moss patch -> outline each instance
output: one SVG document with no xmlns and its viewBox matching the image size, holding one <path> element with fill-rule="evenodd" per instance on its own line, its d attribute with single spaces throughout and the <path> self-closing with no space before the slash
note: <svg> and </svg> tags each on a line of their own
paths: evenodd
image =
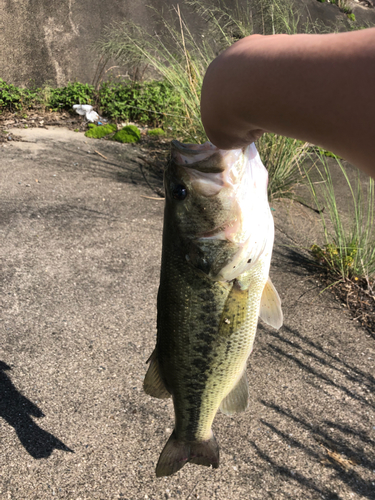
<svg viewBox="0 0 375 500">
<path fill-rule="evenodd" d="M 136 126 L 132 125 L 129 125 L 124 127 L 113 136 L 113 140 L 124 143 L 132 143 L 139 142 L 141 135 L 139 130 Z"/>
<path fill-rule="evenodd" d="M 85 134 L 86 137 L 95 138 L 99 139 L 104 137 L 116 131 L 117 128 L 115 124 L 109 124 L 102 126 L 97 126 L 93 124 L 89 124 L 89 129 Z"/>
<path fill-rule="evenodd" d="M 156 128 L 148 131 L 148 135 L 153 136 L 159 137 L 160 136 L 165 136 L 165 131 L 163 129 L 159 128 Z"/>
</svg>

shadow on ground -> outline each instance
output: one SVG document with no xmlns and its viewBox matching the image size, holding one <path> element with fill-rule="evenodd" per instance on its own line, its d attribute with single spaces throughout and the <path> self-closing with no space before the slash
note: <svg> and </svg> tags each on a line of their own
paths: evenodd
<svg viewBox="0 0 375 500">
<path fill-rule="evenodd" d="M 41 410 L 33 403 L 19 392 L 13 384 L 9 375 L 5 372 L 11 370 L 10 366 L 0 360 L 0 416 L 15 430 L 20 442 L 27 452 L 35 459 L 48 458 L 55 449 L 70 452 L 74 452 L 62 442 L 50 433 L 45 431 L 35 423 L 31 417 L 40 418 L 45 416 Z"/>
</svg>

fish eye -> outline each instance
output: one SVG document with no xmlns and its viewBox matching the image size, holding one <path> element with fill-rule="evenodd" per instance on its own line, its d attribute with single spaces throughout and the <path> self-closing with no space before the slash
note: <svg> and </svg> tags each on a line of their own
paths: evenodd
<svg viewBox="0 0 375 500">
<path fill-rule="evenodd" d="M 187 188 L 183 185 L 177 185 L 173 188 L 172 193 L 172 197 L 177 200 L 182 201 L 187 197 L 188 192 Z"/>
</svg>

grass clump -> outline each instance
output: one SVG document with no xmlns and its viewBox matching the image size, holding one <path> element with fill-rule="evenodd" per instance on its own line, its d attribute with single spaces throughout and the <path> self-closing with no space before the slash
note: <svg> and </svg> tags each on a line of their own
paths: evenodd
<svg viewBox="0 0 375 500">
<path fill-rule="evenodd" d="M 148 133 L 149 136 L 159 137 L 161 136 L 165 136 L 165 131 L 163 129 L 159 128 L 155 128 L 148 131 Z"/>
<path fill-rule="evenodd" d="M 338 6 L 340 10 L 346 14 L 351 14 L 352 12 L 352 8 L 351 10 L 350 3 L 346 0 L 331 0 L 331 3 Z"/>
<path fill-rule="evenodd" d="M 89 130 L 85 132 L 85 137 L 95 138 L 99 139 L 109 135 L 114 132 L 116 132 L 117 128 L 116 124 L 112 124 L 102 125 L 98 126 L 90 123 Z"/>
<path fill-rule="evenodd" d="M 360 180 L 359 173 L 354 185 L 350 180 L 340 160 L 336 158 L 337 164 L 344 179 L 350 194 L 349 201 L 350 208 L 348 215 L 343 214 L 338 208 L 334 186 L 329 167 L 325 158 L 320 155 L 318 171 L 319 180 L 316 184 L 308 177 L 312 195 L 321 215 L 325 241 L 322 245 L 314 244 L 311 249 L 312 255 L 319 264 L 326 268 L 333 279 L 344 282 L 348 280 L 364 280 L 368 283 L 374 279 L 375 271 L 375 242 L 374 219 L 374 180 L 369 180 L 366 194 Z"/>
<path fill-rule="evenodd" d="M 123 143 L 134 143 L 139 142 L 141 135 L 139 130 L 136 126 L 132 125 L 129 125 L 124 127 L 113 136 L 113 140 Z"/>
<path fill-rule="evenodd" d="M 295 185 L 302 180 L 304 173 L 301 168 L 301 164 L 307 153 L 308 148 L 308 144 L 297 140 L 273 134 L 265 134 L 257 141 L 256 145 L 263 162 L 268 171 L 269 178 L 268 187 L 268 196 L 269 200 L 274 200 L 280 198 L 295 198 L 294 189 Z"/>
</svg>

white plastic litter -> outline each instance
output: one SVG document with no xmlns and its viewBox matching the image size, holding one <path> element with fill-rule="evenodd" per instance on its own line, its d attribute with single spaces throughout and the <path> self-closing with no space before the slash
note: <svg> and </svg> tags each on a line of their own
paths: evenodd
<svg viewBox="0 0 375 500">
<path fill-rule="evenodd" d="M 73 104 L 73 109 L 80 115 L 85 115 L 86 120 L 90 122 L 94 122 L 98 120 L 99 119 L 99 115 L 93 110 L 93 106 L 89 105 L 85 105 L 78 104 L 74 105 Z"/>
</svg>

